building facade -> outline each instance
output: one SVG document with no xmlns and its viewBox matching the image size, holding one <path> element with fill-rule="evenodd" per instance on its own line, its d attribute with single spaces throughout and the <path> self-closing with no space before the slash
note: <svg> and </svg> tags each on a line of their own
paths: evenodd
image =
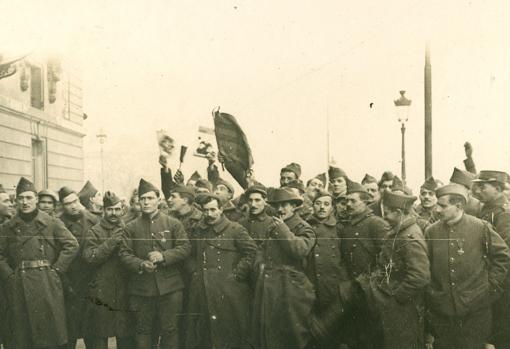
<svg viewBox="0 0 510 349">
<path fill-rule="evenodd" d="M 24 176 L 32 180 L 38 189 L 48 188 L 56 190 L 65 185 L 78 190 L 83 182 L 84 155 L 83 151 L 84 123 L 82 84 L 77 72 L 55 58 L 32 54 L 7 66 L 11 61 L 0 56 L 0 64 L 4 67 L 2 75 L 0 70 L 0 182 L 8 192 L 13 193 L 20 176 Z"/>
</svg>

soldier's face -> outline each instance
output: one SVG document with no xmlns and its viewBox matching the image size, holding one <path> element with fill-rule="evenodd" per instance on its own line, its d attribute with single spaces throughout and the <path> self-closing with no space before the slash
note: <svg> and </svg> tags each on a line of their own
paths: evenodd
<svg viewBox="0 0 510 349">
<path fill-rule="evenodd" d="M 420 196 L 421 205 L 425 208 L 430 208 L 437 204 L 437 198 L 434 191 L 429 190 L 422 188 L 421 187 L 419 198 Z"/>
<path fill-rule="evenodd" d="M 120 220 L 120 218 L 123 214 L 123 207 L 121 202 L 120 202 L 116 204 L 115 205 L 106 207 L 104 210 L 104 215 L 105 219 L 111 223 L 118 223 Z"/>
<path fill-rule="evenodd" d="M 8 194 L 6 193 L 0 193 L 0 216 L 3 217 L 9 217 L 11 214 L 13 208 L 13 204 Z"/>
<path fill-rule="evenodd" d="M 482 182 L 479 186 L 479 191 L 478 193 L 480 200 L 484 203 L 490 202 L 498 196 L 500 192 L 497 186 L 487 182 Z"/>
<path fill-rule="evenodd" d="M 383 181 L 379 187 L 379 191 L 381 195 L 384 191 L 391 191 L 391 187 L 393 184 L 393 180 L 386 180 L 388 181 Z"/>
<path fill-rule="evenodd" d="M 205 222 L 210 225 L 213 225 L 219 221 L 223 212 L 221 208 L 220 209 L 219 204 L 217 200 L 211 200 L 211 201 L 203 205 L 202 204 L 203 213 L 205 218 Z"/>
<path fill-rule="evenodd" d="M 76 197 L 76 198 L 70 201 L 66 202 L 63 203 L 63 208 L 65 213 L 69 215 L 76 215 L 80 213 L 82 209 L 82 207 L 77 196 Z"/>
<path fill-rule="evenodd" d="M 100 212 L 103 210 L 103 198 L 102 193 L 98 191 L 92 198 L 90 198 L 91 203 L 94 210 Z"/>
<path fill-rule="evenodd" d="M 347 189 L 347 185 L 345 179 L 342 177 L 339 177 L 331 179 L 330 183 L 332 187 L 333 191 L 334 194 L 338 195 L 342 195 L 346 193 Z"/>
<path fill-rule="evenodd" d="M 369 202 L 374 202 L 379 200 L 380 198 L 379 189 L 377 183 L 365 183 L 367 184 L 363 184 L 363 186 L 371 198 L 371 201 Z"/>
<path fill-rule="evenodd" d="M 358 193 L 353 193 L 346 196 L 346 204 L 347 212 L 350 216 L 354 216 L 360 214 L 364 212 L 367 206 L 365 202 L 360 198 L 360 194 Z"/>
<path fill-rule="evenodd" d="M 255 216 L 261 214 L 264 210 L 266 205 L 266 201 L 261 193 L 251 193 L 248 198 L 248 205 L 250 214 Z"/>
<path fill-rule="evenodd" d="M 184 207 L 188 205 L 187 201 L 188 200 L 184 198 L 178 193 L 172 193 L 169 198 L 167 202 L 168 202 L 168 206 L 171 211 L 178 211 L 182 209 Z"/>
<path fill-rule="evenodd" d="M 281 187 L 287 186 L 290 183 L 297 180 L 297 177 L 295 173 L 290 171 L 285 171 L 280 173 L 280 183 Z"/>
<path fill-rule="evenodd" d="M 449 196 L 447 195 L 443 195 L 445 196 L 442 196 L 438 199 L 437 204 L 436 211 L 441 221 L 445 222 L 449 222 L 457 218 L 459 214 L 460 209 L 455 205 L 450 204 L 449 201 Z"/>
<path fill-rule="evenodd" d="M 44 195 L 39 197 L 38 207 L 40 210 L 49 214 L 51 214 L 54 212 L 55 208 L 55 203 L 52 198 L 46 195 Z"/>
<path fill-rule="evenodd" d="M 280 219 L 285 220 L 292 217 L 296 208 L 296 205 L 289 202 L 283 202 L 281 203 L 276 203 L 274 206 L 277 212 L 277 215 Z"/>
<path fill-rule="evenodd" d="M 335 205 L 336 211 L 339 216 L 345 216 L 347 208 L 346 203 L 346 199 L 344 198 L 340 198 L 335 201 Z"/>
<path fill-rule="evenodd" d="M 384 205 L 384 219 L 392 226 L 393 226 L 397 225 L 400 221 L 402 216 L 402 214 L 401 210 L 395 209 L 391 207 Z"/>
<path fill-rule="evenodd" d="M 28 191 L 19 194 L 16 199 L 18 205 L 18 209 L 21 213 L 25 213 L 25 214 L 33 212 L 37 207 L 37 203 L 38 199 L 35 193 L 30 191 Z"/>
<path fill-rule="evenodd" d="M 214 194 L 218 196 L 223 200 L 221 201 L 225 202 L 229 201 L 232 197 L 232 195 L 229 190 L 225 185 L 219 184 L 221 185 L 217 185 L 215 190 L 214 193 Z"/>
<path fill-rule="evenodd" d="M 324 185 L 323 182 L 318 179 L 314 178 L 315 179 L 310 180 L 306 189 L 306 192 L 308 196 L 312 198 L 315 197 L 316 193 L 321 190 L 324 189 Z"/>
<path fill-rule="evenodd" d="M 158 208 L 159 202 L 159 198 L 154 191 L 150 191 L 140 196 L 139 197 L 141 208 L 142 213 L 149 214 L 155 213 Z"/>
<path fill-rule="evenodd" d="M 316 199 L 313 204 L 313 208 L 315 216 L 320 219 L 324 219 L 328 217 L 329 217 L 333 210 L 332 198 L 329 196 L 324 196 Z"/>
</svg>

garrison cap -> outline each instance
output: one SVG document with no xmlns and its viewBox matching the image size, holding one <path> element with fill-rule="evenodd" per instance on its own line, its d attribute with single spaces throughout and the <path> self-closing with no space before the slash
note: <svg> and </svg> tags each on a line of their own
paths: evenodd
<svg viewBox="0 0 510 349">
<path fill-rule="evenodd" d="M 195 192 L 193 187 L 186 186 L 182 185 L 176 185 L 173 189 L 172 187 L 171 193 L 180 193 L 178 194 L 182 196 L 186 196 L 189 198 L 193 201 L 195 200 Z"/>
<path fill-rule="evenodd" d="M 326 173 L 321 173 L 314 177 L 314 178 L 318 179 L 322 182 L 325 187 L 326 185 Z"/>
<path fill-rule="evenodd" d="M 65 186 L 61 188 L 58 193 L 60 202 L 65 203 L 71 202 L 76 200 L 79 199 L 79 198 L 75 191 L 70 188 L 66 186 Z"/>
<path fill-rule="evenodd" d="M 203 178 L 199 179 L 195 182 L 195 188 L 204 188 L 209 190 L 209 192 L 212 192 L 212 187 L 213 189 L 212 183 L 206 179 L 201 179 Z"/>
<path fill-rule="evenodd" d="M 439 186 L 437 181 L 431 176 L 430 178 L 429 176 L 421 186 L 420 189 L 423 189 L 421 188 L 431 191 L 435 191 L 438 187 Z"/>
<path fill-rule="evenodd" d="M 365 174 L 364 178 L 362 179 L 361 184 L 374 183 L 378 183 L 377 179 L 374 177 L 368 174 Z"/>
<path fill-rule="evenodd" d="M 110 191 L 106 191 L 103 197 L 103 204 L 105 208 L 113 206 L 122 201 L 120 199 L 114 192 Z"/>
<path fill-rule="evenodd" d="M 159 197 L 159 189 L 149 182 L 141 178 L 139 183 L 138 190 L 138 196 L 140 197 L 145 194 L 149 192 L 154 191 Z"/>
<path fill-rule="evenodd" d="M 318 194 L 314 197 L 313 202 L 315 202 L 318 198 L 327 197 L 331 197 L 333 202 L 333 197 L 331 193 L 329 191 L 325 190 L 318 190 L 317 193 Z"/>
<path fill-rule="evenodd" d="M 53 190 L 47 189 L 45 189 L 38 192 L 38 196 L 39 198 L 43 196 L 48 196 L 52 198 L 54 202 L 55 203 L 59 201 L 59 196 L 58 198 L 57 192 L 56 194 Z"/>
<path fill-rule="evenodd" d="M 98 191 L 94 186 L 88 179 L 83 188 L 78 192 L 78 196 L 82 205 L 87 206 L 89 205 L 89 199 L 95 196 Z"/>
<path fill-rule="evenodd" d="M 277 188 L 273 191 L 271 199 L 269 201 L 270 204 L 274 204 L 284 202 L 292 202 L 296 203 L 300 206 L 303 202 L 303 199 L 297 194 L 289 188 L 285 187 L 283 188 Z"/>
<path fill-rule="evenodd" d="M 196 171 L 190 176 L 189 180 L 197 181 L 198 180 L 202 178 L 200 174 L 199 175 L 198 171 Z"/>
<path fill-rule="evenodd" d="M 447 195 L 455 195 L 463 197 L 466 202 L 467 202 L 468 196 L 468 189 L 464 186 L 459 184 L 453 183 L 452 184 L 448 184 L 440 187 L 436 189 L 436 195 L 438 198 Z"/>
<path fill-rule="evenodd" d="M 398 209 L 407 209 L 411 207 L 417 198 L 416 196 L 386 191 L 385 191 L 382 196 L 383 205 L 393 208 Z"/>
<path fill-rule="evenodd" d="M 352 180 L 347 180 L 347 195 L 355 193 L 367 193 L 366 189 L 360 184 L 356 182 L 350 181 Z"/>
<path fill-rule="evenodd" d="M 473 173 L 459 169 L 459 168 L 455 167 L 452 174 L 450 178 L 450 182 L 462 185 L 469 189 L 471 188 L 472 182 L 477 177 Z"/>
<path fill-rule="evenodd" d="M 482 170 L 479 174 L 476 179 L 473 180 L 473 182 L 495 182 L 499 183 L 503 185 L 508 182 L 509 178 L 509 176 L 506 172 L 500 171 L 486 170 Z"/>
<path fill-rule="evenodd" d="M 347 177 L 347 175 L 345 171 L 340 168 L 336 167 L 330 166 L 328 170 L 329 180 L 331 181 L 336 178 L 343 177 Z"/>
<path fill-rule="evenodd" d="M 215 189 L 220 185 L 224 185 L 230 192 L 230 193 L 234 194 L 234 190 L 235 192 L 233 185 L 229 182 L 221 178 L 219 178 L 216 182 L 214 186 L 214 190 Z"/>
<path fill-rule="evenodd" d="M 412 190 L 404 184 L 402 180 L 397 176 L 395 176 L 391 187 L 391 191 L 393 192 L 397 192 L 399 191 L 407 195 L 412 195 Z"/>
<path fill-rule="evenodd" d="M 16 195 L 18 195 L 24 192 L 31 191 L 35 193 L 37 196 L 37 191 L 34 184 L 30 181 L 24 177 L 21 177 L 17 185 L 16 190 Z"/>
<path fill-rule="evenodd" d="M 378 184 L 379 188 L 381 186 L 383 182 L 393 180 L 395 176 L 394 175 L 391 171 L 385 171 L 382 175 L 380 180 Z"/>
<path fill-rule="evenodd" d="M 301 166 L 297 163 L 292 162 L 281 169 L 280 173 L 285 172 L 293 172 L 296 176 L 298 179 L 301 175 Z"/>
</svg>

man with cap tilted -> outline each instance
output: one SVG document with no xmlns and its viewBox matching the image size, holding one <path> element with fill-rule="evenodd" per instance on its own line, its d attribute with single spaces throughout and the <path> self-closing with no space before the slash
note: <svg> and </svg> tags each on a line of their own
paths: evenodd
<svg viewBox="0 0 510 349">
<path fill-rule="evenodd" d="M 345 171 L 340 168 L 336 167 L 330 166 L 328 170 L 329 182 L 329 190 L 332 194 L 333 200 L 346 194 L 346 187 L 347 189 L 346 183 L 347 175 Z"/>
<path fill-rule="evenodd" d="M 503 192 L 508 178 L 508 174 L 502 171 L 482 170 L 479 174 L 472 182 L 478 186 L 477 190 L 478 196 L 483 205 L 479 215 L 481 219 L 491 223 L 495 230 L 505 241 L 510 247 L 510 208 L 507 200 Z M 495 303 L 493 316 L 494 318 L 493 339 L 494 343 L 497 347 L 510 348 L 510 275 L 507 275 L 507 279 L 505 280 L 503 296 Z"/>
<path fill-rule="evenodd" d="M 291 182 L 299 180 L 299 179 L 301 175 L 301 166 L 297 163 L 292 162 L 281 169 L 280 174 L 280 186 L 282 187 L 286 186 Z"/>
<path fill-rule="evenodd" d="M 438 182 L 432 177 L 428 177 L 425 181 L 420 188 L 419 199 L 420 197 L 420 204 L 416 207 L 415 211 L 419 216 L 427 221 L 431 224 L 435 222 L 438 218 L 435 211 L 436 207 L 437 200 L 436 196 L 435 191 L 438 187 Z"/>
<path fill-rule="evenodd" d="M 103 197 L 104 217 L 87 232 L 85 245 L 83 251 L 83 260 L 94 267 L 94 271 L 88 286 L 87 295 L 88 302 L 84 330 L 84 334 L 92 344 L 92 349 L 108 349 L 108 337 L 115 337 L 118 349 L 134 349 L 132 314 L 129 310 L 127 292 L 127 273 L 121 264 L 118 253 L 124 230 L 124 223 L 122 219 L 123 209 L 121 200 L 113 192 L 107 191 Z"/>
<path fill-rule="evenodd" d="M 313 205 L 313 202 L 316 196 L 317 192 L 323 190 L 325 187 L 326 181 L 326 177 L 325 173 L 322 173 L 311 179 L 307 181 L 306 186 L 304 197 L 304 203 L 310 207 Z"/>
<path fill-rule="evenodd" d="M 413 204 L 417 198 L 403 193 L 384 191 L 382 201 L 384 206 L 385 220 L 391 225 L 391 230 L 384 240 L 378 262 L 378 268 L 372 275 L 372 280 L 366 279 L 359 282 L 365 293 L 369 308 L 376 309 L 375 316 L 376 326 L 371 334 L 375 347 L 421 349 L 424 345 L 423 297 L 425 288 L 430 282 L 430 267 L 427 252 L 427 247 L 421 229 L 417 224 L 413 208 Z"/>
<path fill-rule="evenodd" d="M 179 315 L 182 311 L 184 283 L 179 268 L 179 264 L 189 257 L 191 247 L 185 231 L 182 225 L 179 221 L 164 214 L 157 209 L 160 198 L 160 191 L 153 185 L 142 178 L 139 183 L 138 191 L 142 212 L 141 216 L 127 224 L 119 252 L 120 260 L 129 273 L 127 290 L 130 306 L 135 318 L 135 335 L 136 349 L 147 349 L 153 346 L 154 320 L 157 319 L 161 336 L 161 349 L 179 348 L 178 327 Z"/>
<path fill-rule="evenodd" d="M 215 183 L 214 188 L 214 194 L 219 197 L 223 204 L 222 209 L 225 216 L 231 221 L 237 222 L 245 217 L 243 214 L 232 201 L 235 191 L 233 185 L 229 182 L 221 178 L 218 178 Z"/>
<path fill-rule="evenodd" d="M 276 211 L 276 216 L 272 218 L 273 224 L 268 226 L 260 246 L 260 257 L 256 266 L 257 281 L 254 308 L 254 347 L 262 349 L 284 349 L 288 348 L 303 349 L 308 345 L 312 338 L 309 329 L 309 320 L 315 300 L 315 295 L 313 285 L 306 275 L 304 264 L 310 253 L 316 241 L 315 234 L 312 228 L 295 213 L 296 209 L 302 205 L 303 199 L 287 188 L 274 189 L 270 202 Z"/>
<path fill-rule="evenodd" d="M 192 275 L 189 298 L 189 311 L 186 329 L 186 348 L 192 349 L 211 348 L 251 348 L 249 340 L 250 307 L 252 296 L 248 281 L 251 268 L 256 252 L 256 244 L 250 237 L 246 229 L 239 224 L 231 221 L 223 214 L 219 197 L 213 194 L 204 194 L 196 198 L 197 202 L 201 205 L 204 218 L 195 228 L 197 252 L 193 257 L 195 267 Z"/>
<path fill-rule="evenodd" d="M 97 190 L 91 182 L 87 180 L 84 186 L 80 191 L 78 195 L 80 202 L 88 211 L 97 216 L 100 217 L 102 216 L 103 205 L 102 194 L 101 192 Z"/>
<path fill-rule="evenodd" d="M 436 189 L 437 203 L 437 212 L 440 220 L 427 228 L 425 232 L 429 253 L 431 276 L 431 283 L 427 291 L 427 299 L 433 336 L 435 337 L 434 348 L 443 349 L 483 348 L 484 344 L 488 342 L 491 331 L 491 303 L 499 297 L 502 291 L 505 277 L 510 266 L 510 252 L 505 242 L 486 222 L 464 213 L 464 209 L 467 199 L 467 188 L 457 184 L 449 184 Z"/>
<path fill-rule="evenodd" d="M 368 202 L 369 205 L 373 205 L 378 203 L 381 197 L 380 192 L 379 194 L 378 182 L 376 178 L 368 174 L 366 174 L 362 180 L 361 183 L 367 192 L 369 194 L 370 198 Z"/>
<path fill-rule="evenodd" d="M 68 339 L 66 324 L 66 314 L 62 286 L 60 275 L 65 272 L 78 252 L 78 242 L 59 220 L 37 209 L 37 191 L 32 183 L 22 176 L 16 189 L 18 209 L 17 214 L 8 222 L 2 226 L 0 237 L 0 277 L 10 305 L 7 317 L 10 328 L 10 337 L 7 341 L 7 347 L 19 349 L 50 348 L 56 348 L 67 343 Z"/>
<path fill-rule="evenodd" d="M 338 299 L 338 282 L 349 280 L 340 255 L 340 242 L 332 197 L 329 192 L 323 190 L 318 192 L 313 203 L 313 214 L 307 221 L 316 233 L 317 241 L 310 255 L 308 265 L 311 280 L 315 286 L 316 300 L 314 310 L 314 314 L 321 319 L 319 326 L 322 330 L 314 332 L 314 336 L 319 343 L 319 348 L 338 348 L 341 342 L 340 331 L 338 331 L 339 324 L 338 317 L 330 314 L 332 306 Z"/>
<path fill-rule="evenodd" d="M 83 337 L 84 313 L 87 303 L 86 298 L 87 286 L 91 279 L 93 268 L 83 260 L 82 255 L 86 234 L 88 230 L 99 222 L 99 217 L 91 213 L 80 204 L 79 198 L 75 191 L 67 187 L 62 187 L 59 191 L 59 199 L 62 205 L 63 212 L 59 218 L 78 241 L 80 248 L 80 252 L 69 267 L 66 274 L 69 280 L 69 287 L 66 291 L 66 304 L 69 339 L 67 349 L 74 349 L 78 338 L 84 338 L 85 345 L 89 346 L 88 338 Z"/>
<path fill-rule="evenodd" d="M 58 200 L 58 196 L 56 193 L 49 189 L 45 189 L 38 192 L 38 209 L 45 212 L 51 216 L 55 216 L 56 212 L 55 211 L 57 207 Z"/>
</svg>

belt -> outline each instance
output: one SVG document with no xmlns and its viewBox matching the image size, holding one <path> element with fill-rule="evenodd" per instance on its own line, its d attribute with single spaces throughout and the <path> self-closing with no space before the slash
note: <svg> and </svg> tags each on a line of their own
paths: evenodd
<svg viewBox="0 0 510 349">
<path fill-rule="evenodd" d="M 51 265 L 49 261 L 47 260 L 25 260 L 21 262 L 20 268 L 23 269 L 30 269 L 46 267 L 50 267 Z"/>
</svg>

